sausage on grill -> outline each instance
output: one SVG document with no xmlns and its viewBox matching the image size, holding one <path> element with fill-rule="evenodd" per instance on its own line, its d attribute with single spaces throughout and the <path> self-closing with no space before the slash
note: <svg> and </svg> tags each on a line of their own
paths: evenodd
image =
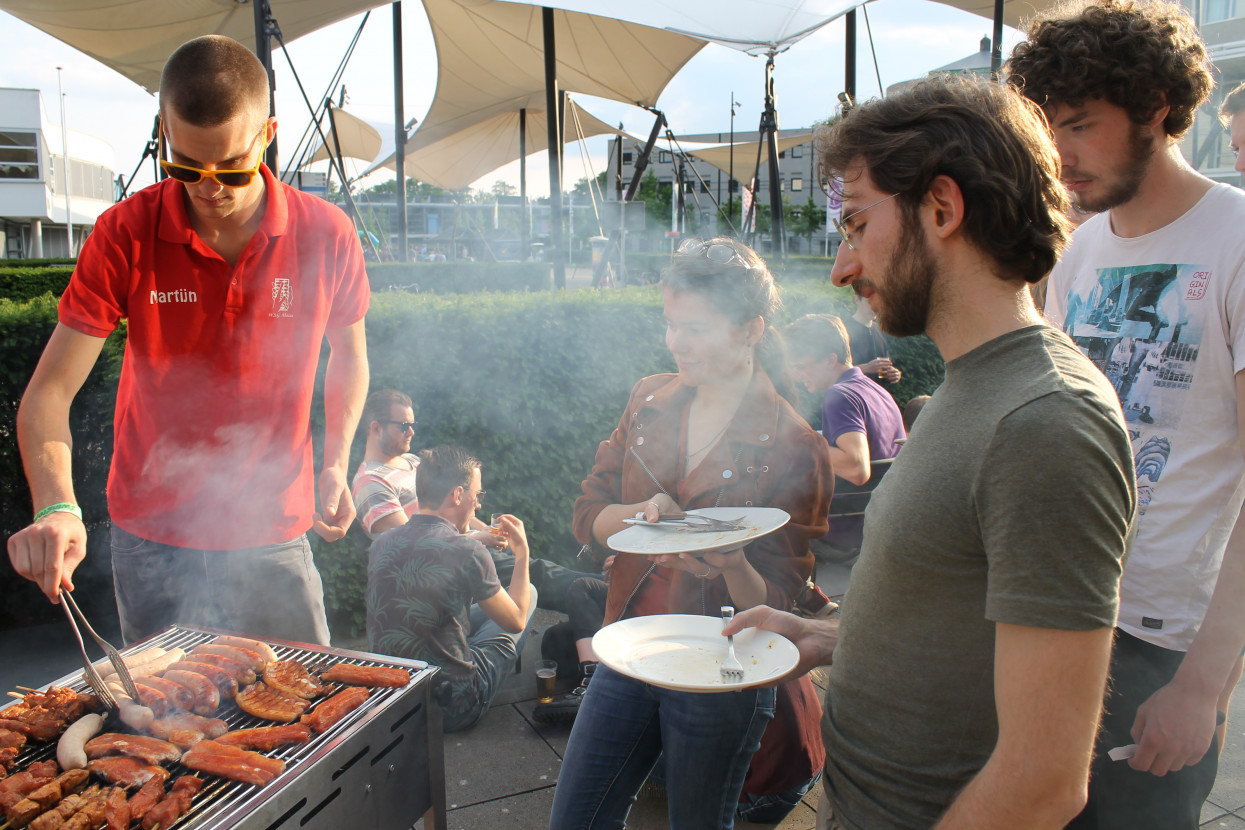
<svg viewBox="0 0 1245 830">
<path fill-rule="evenodd" d="M 349 687 L 320 703 L 310 714 L 303 716 L 300 720 L 318 733 L 322 733 L 326 731 L 364 703 L 370 695 L 368 689 L 361 687 Z"/>
<path fill-rule="evenodd" d="M 375 687 L 403 687 L 410 683 L 410 674 L 407 670 L 397 668 L 359 665 L 348 663 L 338 663 L 321 674 L 321 680 L 326 683 L 339 683 L 347 685 Z"/>
<path fill-rule="evenodd" d="M 198 715 L 208 716 L 214 713 L 220 706 L 220 696 L 216 686 L 210 679 L 199 673 L 189 671 L 169 669 L 163 675 L 164 679 L 175 683 L 192 692 L 194 700 L 193 711 Z"/>
</svg>

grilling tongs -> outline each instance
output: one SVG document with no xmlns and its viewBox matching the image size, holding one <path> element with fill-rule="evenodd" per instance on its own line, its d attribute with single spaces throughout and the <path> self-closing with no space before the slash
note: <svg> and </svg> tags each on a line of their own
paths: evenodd
<svg viewBox="0 0 1245 830">
<path fill-rule="evenodd" d="M 116 672 L 122 686 L 131 699 L 137 701 L 139 697 L 136 687 L 125 663 L 118 651 L 95 631 L 74 601 L 70 592 L 63 590 L 60 593 L 61 604 L 78 642 L 83 659 L 84 677 L 95 693 L 108 708 L 113 709 L 118 708 L 115 697 L 95 668 L 85 651 L 84 642 L 74 616 L 76 614 L 91 636 L 104 651 Z"/>
</svg>

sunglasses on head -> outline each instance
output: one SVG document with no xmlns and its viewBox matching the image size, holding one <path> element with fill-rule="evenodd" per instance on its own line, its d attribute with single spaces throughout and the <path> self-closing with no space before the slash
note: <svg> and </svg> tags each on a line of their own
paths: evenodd
<svg viewBox="0 0 1245 830">
<path fill-rule="evenodd" d="M 677 255 L 692 256 L 700 254 L 713 263 L 722 265 L 741 264 L 746 269 L 752 268 L 734 246 L 724 243 L 716 243 L 705 240 L 691 238 L 682 242 L 676 250 Z"/>
<path fill-rule="evenodd" d="M 240 188 L 248 186 L 259 171 L 267 144 L 265 139 L 254 167 L 247 169 L 223 169 L 207 170 L 187 165 L 171 162 L 164 159 L 164 147 L 165 143 L 162 121 L 159 128 L 160 148 L 159 146 L 160 167 L 168 177 L 185 184 L 197 184 L 205 178 L 209 178 L 225 188 Z M 266 121 L 247 149 L 248 155 L 261 135 L 265 134 L 267 126 Z"/>
</svg>

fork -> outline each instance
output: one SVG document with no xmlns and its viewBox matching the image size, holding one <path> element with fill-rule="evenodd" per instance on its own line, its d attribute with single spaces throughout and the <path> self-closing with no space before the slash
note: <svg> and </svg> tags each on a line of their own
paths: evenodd
<svg viewBox="0 0 1245 830">
<path fill-rule="evenodd" d="M 79 608 L 69 592 L 62 591 L 61 596 L 86 628 L 89 634 L 104 651 L 115 670 L 123 688 L 132 700 L 139 701 L 139 695 L 135 684 L 122 656 L 110 643 L 98 635 Z"/>
<path fill-rule="evenodd" d="M 73 615 L 67 603 L 62 601 L 61 605 L 68 620 L 79 646 L 83 661 L 84 673 L 85 680 L 107 709 L 117 709 L 118 705 L 115 698 L 97 671 L 86 653 L 84 643 L 80 631 Z M 64 598 L 68 597 L 68 592 L 62 591 L 60 596 Z"/>
<path fill-rule="evenodd" d="M 726 656 L 720 668 L 720 673 L 723 680 L 727 682 L 739 682 L 743 680 L 744 674 L 744 669 L 735 653 L 732 635 L 727 635 L 728 647 Z M 721 606 L 721 614 L 724 628 L 733 618 L 735 611 L 732 606 Z"/>
</svg>

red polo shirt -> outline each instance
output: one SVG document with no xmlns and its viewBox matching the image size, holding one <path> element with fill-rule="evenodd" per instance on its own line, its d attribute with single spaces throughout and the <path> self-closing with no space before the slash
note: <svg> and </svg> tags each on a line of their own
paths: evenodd
<svg viewBox="0 0 1245 830">
<path fill-rule="evenodd" d="M 104 212 L 86 241 L 58 310 L 61 323 L 88 335 L 105 338 L 124 317 L 129 325 L 114 420 L 115 445 L 107 487 L 112 520 L 129 532 L 151 541 L 191 548 L 233 550 L 290 540 L 311 527 L 315 485 L 310 418 L 315 375 L 326 329 L 346 328 L 364 318 L 370 293 L 361 248 L 352 223 L 338 208 L 277 182 L 265 166 L 260 168 L 267 184 L 266 209 L 259 229 L 233 267 L 204 243 L 191 228 L 181 185 L 170 179 L 147 188 Z"/>
</svg>

